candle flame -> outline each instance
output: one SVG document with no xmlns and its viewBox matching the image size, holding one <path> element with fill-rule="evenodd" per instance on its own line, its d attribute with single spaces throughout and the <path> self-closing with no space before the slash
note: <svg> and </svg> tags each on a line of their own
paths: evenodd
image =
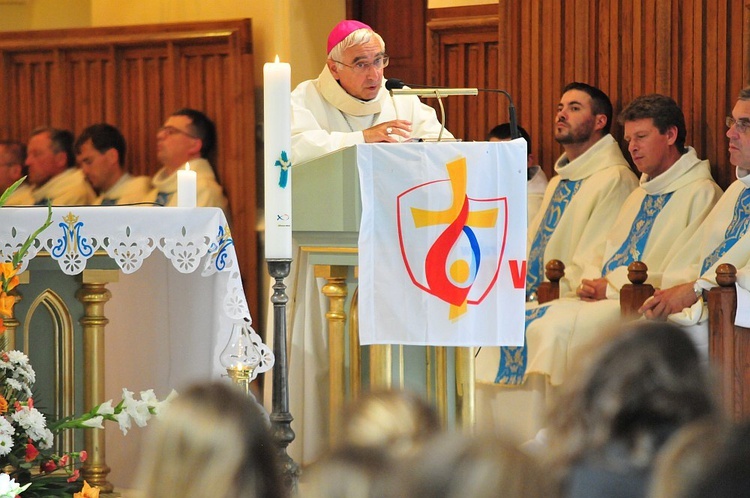
<svg viewBox="0 0 750 498">
<path fill-rule="evenodd" d="M 275 57 L 275 59 L 274 63 L 278 64 L 280 62 L 279 59 L 278 53 Z"/>
<path fill-rule="evenodd" d="M 186 171 L 190 171 L 191 170 L 190 166 L 190 163 L 188 162 L 187 161 L 184 168 Z"/>
</svg>

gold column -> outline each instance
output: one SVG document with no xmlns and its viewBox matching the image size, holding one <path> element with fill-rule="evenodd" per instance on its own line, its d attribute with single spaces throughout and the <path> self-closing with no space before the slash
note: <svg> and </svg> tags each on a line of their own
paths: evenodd
<svg viewBox="0 0 750 498">
<path fill-rule="evenodd" d="M 359 334 L 358 307 L 358 287 L 352 297 L 349 314 L 349 362 L 350 360 L 349 373 L 351 397 L 353 400 L 358 398 L 361 393 L 361 366 Z M 357 277 L 355 267 L 355 280 Z"/>
<path fill-rule="evenodd" d="M 448 419 L 448 413 L 447 390 L 448 386 L 447 377 L 448 364 L 447 355 L 447 347 L 441 346 L 434 347 L 435 353 L 435 375 L 436 405 L 443 427 L 447 427 Z"/>
<path fill-rule="evenodd" d="M 104 401 L 104 369 L 105 365 L 104 348 L 105 341 L 104 332 L 108 320 L 104 315 L 104 305 L 111 297 L 110 291 L 105 288 L 107 283 L 116 282 L 119 276 L 118 270 L 84 270 L 81 287 L 76 294 L 77 299 L 84 305 L 84 315 L 80 320 L 83 330 L 84 370 L 84 409 L 88 411 Z M 114 486 L 105 479 L 111 469 L 105 464 L 105 429 L 92 429 L 84 429 L 84 446 L 89 455 L 82 468 L 82 476 L 88 482 L 106 493 L 112 492 Z"/>
<path fill-rule="evenodd" d="M 472 347 L 455 347 L 457 410 L 458 408 L 459 419 L 457 422 L 464 431 L 468 433 L 473 432 L 475 425 L 475 366 L 474 357 L 476 349 Z"/>
<path fill-rule="evenodd" d="M 371 389 L 381 388 L 384 389 L 391 388 L 393 384 L 392 373 L 393 360 L 392 357 L 392 345 L 369 345 L 370 369 L 370 383 Z"/>
<path fill-rule="evenodd" d="M 328 323 L 329 377 L 329 439 L 334 442 L 339 429 L 341 413 L 345 400 L 345 336 L 346 320 L 345 303 L 348 292 L 346 282 L 348 267 L 344 266 L 322 265 L 314 265 L 315 278 L 325 278 L 328 282 L 322 287 L 322 292 L 329 300 L 329 307 L 326 316 Z"/>
</svg>

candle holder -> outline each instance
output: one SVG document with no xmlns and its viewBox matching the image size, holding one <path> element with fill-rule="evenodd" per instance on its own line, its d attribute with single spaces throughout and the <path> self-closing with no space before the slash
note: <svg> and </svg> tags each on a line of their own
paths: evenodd
<svg viewBox="0 0 750 498">
<path fill-rule="evenodd" d="M 288 297 L 285 292 L 286 286 L 283 281 L 289 274 L 292 259 L 267 259 L 269 275 L 276 281 L 273 287 L 274 292 L 270 299 L 274 307 L 273 351 L 275 359 L 273 372 L 272 411 L 270 417 L 273 435 L 278 447 L 280 460 L 285 484 L 290 491 L 296 489 L 300 471 L 298 466 L 287 453 L 287 446 L 295 439 L 295 434 L 291 427 L 293 418 L 289 411 L 288 387 L 286 305 L 288 301 Z"/>
<path fill-rule="evenodd" d="M 253 378 L 253 374 L 255 370 L 260 363 L 260 356 L 252 340 L 253 331 L 249 324 L 245 325 L 241 324 L 234 324 L 230 338 L 226 346 L 220 356 L 220 363 L 227 369 L 227 374 L 232 381 L 248 395 L 250 394 L 250 384 Z"/>
</svg>

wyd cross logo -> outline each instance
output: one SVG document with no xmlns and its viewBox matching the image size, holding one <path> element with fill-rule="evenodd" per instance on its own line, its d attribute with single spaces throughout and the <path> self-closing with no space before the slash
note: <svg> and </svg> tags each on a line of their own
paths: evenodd
<svg viewBox="0 0 750 498">
<path fill-rule="evenodd" d="M 467 306 L 481 303 L 496 284 L 507 237 L 507 197 L 483 199 L 470 198 L 467 193 L 467 167 L 465 158 L 460 158 L 447 164 L 448 179 L 433 181 L 413 187 L 399 195 L 397 201 L 399 242 L 402 255 L 407 271 L 413 283 L 422 290 L 450 304 L 449 318 L 454 321 L 467 312 Z M 438 203 L 440 209 L 429 209 Z M 451 205 L 446 209 L 442 209 L 449 201 Z"/>
</svg>

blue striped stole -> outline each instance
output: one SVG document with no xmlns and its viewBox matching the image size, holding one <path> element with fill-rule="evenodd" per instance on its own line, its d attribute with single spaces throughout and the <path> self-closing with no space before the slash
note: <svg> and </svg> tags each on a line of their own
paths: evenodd
<svg viewBox="0 0 750 498">
<path fill-rule="evenodd" d="M 496 376 L 495 383 L 514 385 L 522 384 L 526 372 L 528 352 L 526 342 L 523 346 L 518 347 L 510 346 L 500 347 L 500 357 L 498 371 Z M 544 316 L 549 308 L 548 305 L 525 310 L 525 329 L 536 320 Z"/>
<path fill-rule="evenodd" d="M 672 196 L 673 192 L 661 195 L 647 195 L 642 202 L 641 206 L 627 237 L 621 246 L 613 256 L 606 262 L 602 270 L 602 276 L 606 276 L 610 272 L 619 267 L 626 266 L 635 261 L 640 260 L 658 214 L 662 211 Z"/>
<path fill-rule="evenodd" d="M 582 184 L 582 180 L 575 181 L 569 180 L 561 180 L 557 186 L 540 225 L 533 240 L 528 259 L 526 281 L 526 291 L 527 299 L 531 294 L 536 293 L 539 285 L 543 281 L 544 261 L 544 256 L 547 244 L 570 202 Z"/>
<path fill-rule="evenodd" d="M 750 189 L 746 187 L 738 198 L 735 207 L 733 217 L 726 230 L 724 239 L 704 260 L 701 268 L 700 275 L 702 275 L 718 261 L 727 251 L 731 249 L 738 240 L 746 233 L 750 219 Z"/>
</svg>

